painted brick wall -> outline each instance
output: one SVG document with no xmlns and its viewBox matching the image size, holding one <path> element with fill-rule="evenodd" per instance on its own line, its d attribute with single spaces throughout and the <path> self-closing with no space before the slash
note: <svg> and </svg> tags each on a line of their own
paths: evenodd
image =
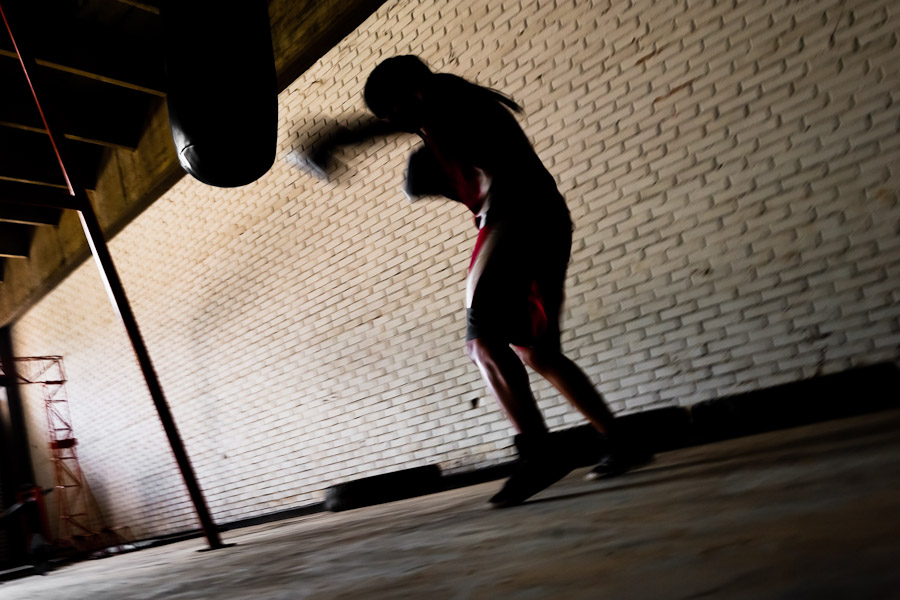
<svg viewBox="0 0 900 600">
<path fill-rule="evenodd" d="M 390 2 L 280 95 L 279 159 L 270 173 L 245 189 L 217 190 L 185 178 L 112 242 L 113 252 L 215 518 L 224 522 L 316 502 L 325 487 L 340 480 L 435 462 L 450 470 L 490 464 L 508 457 L 511 431 L 463 354 L 463 277 L 474 230 L 461 206 L 434 200 L 410 206 L 400 192 L 405 156 L 415 140 L 397 140 L 344 153 L 345 170 L 331 183 L 310 178 L 290 162 L 326 119 L 352 120 L 363 111 L 360 89 L 377 60 L 398 53 L 420 53 L 435 69 L 452 71 L 509 93 L 527 109 L 522 123 L 568 199 L 576 227 L 565 317 L 564 347 L 594 379 L 618 413 L 692 402 L 879 361 L 897 360 L 900 353 L 900 76 L 900 3 L 862 0 L 738 2 L 666 0 L 521 2 L 421 1 Z M 148 536 L 194 527 L 192 512 L 122 330 L 112 316 L 93 264 L 86 264 L 13 327 L 19 355 L 62 354 L 66 360 L 73 417 L 85 470 L 109 521 Z M 541 405 L 554 429 L 582 422 L 546 385 L 536 381 Z"/>
</svg>

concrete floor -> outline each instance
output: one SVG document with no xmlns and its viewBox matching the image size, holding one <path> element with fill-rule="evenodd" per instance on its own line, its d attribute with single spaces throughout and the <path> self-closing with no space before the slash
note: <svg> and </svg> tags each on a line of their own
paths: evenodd
<svg viewBox="0 0 900 600">
<path fill-rule="evenodd" d="M 499 482 L 343 513 L 324 513 L 225 533 L 225 540 L 238 546 L 213 552 L 196 552 L 204 543 L 196 540 L 64 567 L 45 575 L 0 584 L 0 599 L 31 600 L 57 598 L 105 600 L 364 598 L 495 599 L 499 598 L 682 599 L 900 599 L 900 410 L 680 450 L 660 455 L 654 464 L 619 478 L 596 482 L 581 481 L 582 469 L 521 507 L 491 511 L 484 504 Z"/>
</svg>

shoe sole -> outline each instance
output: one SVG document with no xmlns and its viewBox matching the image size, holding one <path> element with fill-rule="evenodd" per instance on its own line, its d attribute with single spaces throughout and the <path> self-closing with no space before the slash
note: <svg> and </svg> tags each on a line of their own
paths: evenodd
<svg viewBox="0 0 900 600">
<path fill-rule="evenodd" d="M 648 459 L 634 463 L 625 468 L 598 473 L 591 470 L 582 478 L 587 481 L 593 481 L 618 476 L 623 474 L 643 467 L 655 461 L 655 457 L 650 457 Z"/>
</svg>

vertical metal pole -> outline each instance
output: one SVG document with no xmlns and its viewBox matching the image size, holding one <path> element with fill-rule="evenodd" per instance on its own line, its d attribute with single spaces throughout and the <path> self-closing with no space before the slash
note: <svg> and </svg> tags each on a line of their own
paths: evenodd
<svg viewBox="0 0 900 600">
<path fill-rule="evenodd" d="M 224 547 L 216 527 L 212 519 L 163 392 L 123 286 L 116 270 L 100 225 L 84 187 L 75 181 L 75 173 L 66 167 L 74 164 L 69 158 L 61 137 L 56 138 L 48 116 L 41 105 L 37 82 L 34 76 L 34 57 L 24 52 L 15 36 L 6 13 L 0 3 L 0 15 L 3 19 L 40 113 L 70 193 L 75 199 L 83 229 L 115 312 L 119 315 L 131 342 L 141 370 L 190 495 L 211 549 Z"/>
<path fill-rule="evenodd" d="M 0 438 L 4 443 L 0 450 L 4 455 L 0 460 L 9 464 L 10 470 L 3 473 L 2 482 L 4 486 L 8 484 L 12 486 L 9 491 L 12 495 L 4 498 L 7 504 L 11 504 L 11 499 L 20 485 L 35 483 L 25 423 L 25 417 L 13 354 L 12 341 L 10 327 L 0 327 L 0 366 L 4 379 L 0 384 L 5 387 L 6 395 L 5 406 L 0 407 L 0 427 L 5 428 Z"/>
</svg>

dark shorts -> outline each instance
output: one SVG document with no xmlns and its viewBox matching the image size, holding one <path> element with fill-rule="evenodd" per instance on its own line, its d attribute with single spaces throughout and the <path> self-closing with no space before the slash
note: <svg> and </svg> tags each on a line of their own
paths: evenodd
<svg viewBox="0 0 900 600">
<path fill-rule="evenodd" d="M 467 340 L 480 339 L 527 347 L 550 344 L 559 347 L 559 319 L 563 301 L 566 272 L 571 250 L 572 226 L 563 199 L 559 198 L 555 210 L 486 225 L 480 230 L 470 266 L 467 284 Z"/>
</svg>

